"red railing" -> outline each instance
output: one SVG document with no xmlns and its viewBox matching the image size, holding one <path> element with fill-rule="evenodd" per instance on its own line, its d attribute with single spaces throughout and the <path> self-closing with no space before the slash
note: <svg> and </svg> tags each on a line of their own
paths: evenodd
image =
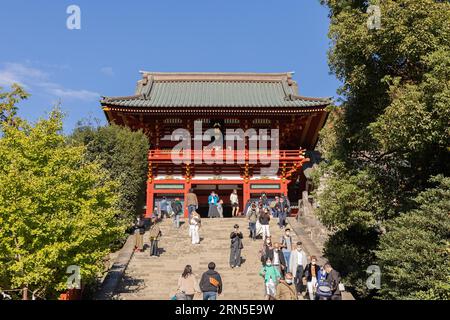
<svg viewBox="0 0 450 320">
<path fill-rule="evenodd" d="M 305 159 L 305 150 L 280 150 L 276 151 L 270 150 L 213 150 L 184 150 L 180 151 L 168 150 L 149 150 L 149 161 L 155 162 L 164 162 L 173 160 L 174 158 L 179 159 L 189 159 L 193 161 L 196 159 L 210 160 L 219 159 L 223 159 L 223 161 L 243 161 L 247 162 L 252 160 L 269 159 L 283 161 L 301 161 Z"/>
</svg>

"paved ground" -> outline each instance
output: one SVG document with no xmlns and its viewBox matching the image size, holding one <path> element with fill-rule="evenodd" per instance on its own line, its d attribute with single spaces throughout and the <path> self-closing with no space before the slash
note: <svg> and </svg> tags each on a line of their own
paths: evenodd
<svg viewBox="0 0 450 320">
<path fill-rule="evenodd" d="M 166 220 L 161 223 L 163 236 L 160 242 L 162 253 L 159 258 L 149 256 L 148 248 L 142 253 L 138 252 L 134 254 L 129 264 L 124 277 L 115 295 L 115 299 L 131 300 L 150 299 L 166 300 L 175 293 L 177 286 L 177 281 L 186 264 L 192 265 L 194 272 L 199 279 L 202 273 L 207 270 L 207 264 L 213 260 L 217 265 L 216 270 L 222 275 L 224 290 L 219 299 L 234 300 L 258 300 L 264 298 L 264 290 L 263 279 L 258 275 L 261 265 L 259 258 L 259 251 L 262 246 L 262 240 L 253 241 L 248 238 L 247 220 L 243 218 L 226 218 L 224 219 L 202 219 L 202 227 L 200 231 L 201 245 L 191 245 L 186 222 L 177 230 L 173 228 L 171 220 Z M 229 236 L 235 223 L 239 224 L 244 235 L 242 255 L 244 262 L 240 268 L 231 269 L 229 265 L 230 240 Z M 276 219 L 272 219 L 270 228 L 273 240 L 279 241 L 282 232 L 276 224 Z M 148 234 L 145 234 L 145 244 L 149 243 Z M 293 239 L 295 243 L 298 239 L 294 234 Z M 194 299 L 200 299 L 197 295 Z"/>
</svg>

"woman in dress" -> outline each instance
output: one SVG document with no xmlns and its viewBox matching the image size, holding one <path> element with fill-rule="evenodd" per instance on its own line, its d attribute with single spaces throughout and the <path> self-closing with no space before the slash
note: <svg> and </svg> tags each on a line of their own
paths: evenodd
<svg viewBox="0 0 450 320">
<path fill-rule="evenodd" d="M 190 230 L 191 240 L 192 244 L 200 244 L 199 230 L 201 223 L 201 219 L 199 214 L 195 211 L 192 214 L 192 216 L 190 222 Z"/>
</svg>

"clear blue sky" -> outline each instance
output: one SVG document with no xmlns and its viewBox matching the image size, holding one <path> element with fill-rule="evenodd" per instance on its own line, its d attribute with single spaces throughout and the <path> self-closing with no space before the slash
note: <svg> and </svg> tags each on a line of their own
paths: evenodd
<svg viewBox="0 0 450 320">
<path fill-rule="evenodd" d="M 136 82 L 140 77 L 139 70 L 160 71 L 280 72 L 296 71 L 294 78 L 299 82 L 300 94 L 308 96 L 335 96 L 339 83 L 334 76 L 329 74 L 327 55 L 329 44 L 327 36 L 329 21 L 326 8 L 321 6 L 318 0 L 157 0 L 124 1 L 46 0 L 32 1 L 16 0 L 2 3 L 0 15 L 0 86 L 7 88 L 14 80 L 25 86 L 32 96 L 27 102 L 21 104 L 20 114 L 31 121 L 44 116 L 59 100 L 66 115 L 65 131 L 70 132 L 78 120 L 91 116 L 105 120 L 99 104 L 100 95 L 108 96 L 133 94 Z M 68 16 L 66 10 L 71 3 L 81 7 L 81 30 L 67 30 L 66 23 Z"/>
</svg>

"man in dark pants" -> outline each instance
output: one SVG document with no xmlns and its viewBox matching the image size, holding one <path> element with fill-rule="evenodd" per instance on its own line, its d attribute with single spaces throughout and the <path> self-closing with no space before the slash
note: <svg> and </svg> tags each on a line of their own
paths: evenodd
<svg viewBox="0 0 450 320">
<path fill-rule="evenodd" d="M 150 256 L 155 256 L 159 257 L 159 255 L 158 242 L 162 234 L 159 225 L 157 224 L 158 220 L 156 218 L 152 218 L 151 222 L 151 226 L 149 232 L 150 244 L 151 242 L 150 249 Z"/>
<path fill-rule="evenodd" d="M 282 252 L 280 243 L 274 243 L 274 245 L 273 249 L 268 251 L 266 255 L 266 262 L 269 258 L 272 262 L 272 265 L 276 268 L 277 268 L 279 272 L 283 277 L 287 271 L 287 264 L 284 256 Z"/>
<path fill-rule="evenodd" d="M 325 263 L 324 268 L 327 274 L 326 279 L 326 280 L 329 284 L 331 288 L 332 296 L 331 295 L 331 300 L 342 300 L 342 295 L 339 286 L 341 279 L 339 272 L 333 269 L 330 263 Z"/>
<path fill-rule="evenodd" d="M 193 190 L 194 189 L 189 189 L 189 193 L 187 193 L 186 198 L 186 205 L 188 209 L 188 223 L 190 223 L 192 216 L 193 212 L 198 209 L 198 199 L 196 195 Z"/>
<path fill-rule="evenodd" d="M 230 235 L 231 242 L 230 249 L 231 249 L 230 254 L 230 264 L 231 268 L 238 267 L 242 266 L 241 265 L 241 250 L 243 247 L 242 242 L 243 236 L 242 232 L 239 231 L 239 227 L 236 223 L 236 225 L 234 225 L 234 230 Z"/>
<path fill-rule="evenodd" d="M 298 241 L 296 245 L 294 250 L 291 251 L 289 266 L 290 272 L 294 275 L 295 279 L 295 283 L 298 293 L 301 294 L 304 288 L 303 282 L 303 276 L 304 268 L 307 264 L 307 257 L 305 252 L 302 247 L 302 242 Z"/>
</svg>

